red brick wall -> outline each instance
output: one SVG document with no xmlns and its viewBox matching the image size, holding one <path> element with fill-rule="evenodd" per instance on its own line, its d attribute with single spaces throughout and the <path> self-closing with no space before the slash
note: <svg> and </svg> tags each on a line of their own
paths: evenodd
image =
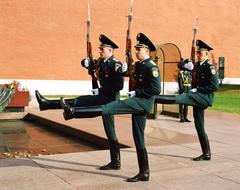
<svg viewBox="0 0 240 190">
<path fill-rule="evenodd" d="M 5 0 L 0 2 L 0 78 L 30 79 L 83 80 L 89 79 L 86 72 L 79 64 L 81 59 L 85 57 L 86 53 L 86 45 L 85 38 L 86 34 L 87 0 Z M 224 56 L 226 61 L 226 77 L 231 77 L 240 78 L 240 37 L 239 33 L 240 29 L 239 21 L 240 17 L 240 0 L 170 0 L 134 0 L 134 14 L 132 30 L 133 45 L 135 42 L 135 37 L 138 32 L 142 32 L 148 35 L 156 45 L 167 42 L 171 42 L 177 45 L 180 49 L 184 58 L 189 57 L 192 37 L 192 30 L 195 20 L 196 15 L 199 14 L 199 26 L 198 37 L 207 42 L 215 49 L 215 57 Z M 91 0 L 91 14 L 92 24 L 91 37 L 94 53 L 94 57 L 98 57 L 98 37 L 102 32 L 114 40 L 121 47 L 114 53 L 119 59 L 124 60 L 125 41 L 127 25 L 127 20 L 126 16 L 129 12 L 129 0 Z"/>
</svg>

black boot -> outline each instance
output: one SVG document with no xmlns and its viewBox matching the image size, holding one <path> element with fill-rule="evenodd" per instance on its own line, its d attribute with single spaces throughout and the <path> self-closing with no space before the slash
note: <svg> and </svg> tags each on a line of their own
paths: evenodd
<svg viewBox="0 0 240 190">
<path fill-rule="evenodd" d="M 51 109 L 62 109 L 60 102 L 59 98 L 57 101 L 57 99 L 53 100 L 49 100 L 45 98 L 40 94 L 38 90 L 35 91 L 36 98 L 39 104 L 39 107 L 41 111 Z M 66 102 L 71 105 L 74 105 L 74 99 L 67 99 Z"/>
<path fill-rule="evenodd" d="M 102 110 L 101 106 L 97 106 L 79 107 L 72 107 L 63 99 L 65 98 L 60 98 L 61 106 L 64 110 L 63 117 L 64 115 L 65 120 L 68 120 L 74 118 L 91 118 L 96 117 L 102 115 Z"/>
<path fill-rule="evenodd" d="M 185 121 L 184 117 L 183 108 L 184 110 L 184 105 L 183 104 L 179 104 L 179 114 L 180 122 L 184 122 Z"/>
<path fill-rule="evenodd" d="M 159 95 L 155 96 L 155 103 L 166 104 L 172 104 L 176 103 L 176 96 L 174 95 Z"/>
<path fill-rule="evenodd" d="M 185 105 L 184 106 L 183 112 L 185 112 L 183 114 L 185 123 L 186 122 L 192 122 L 187 118 L 188 114 L 188 107 L 189 106 Z"/>
<path fill-rule="evenodd" d="M 119 145 L 117 140 L 109 140 L 110 153 L 111 161 L 110 163 L 104 166 L 102 166 L 98 169 L 103 170 L 119 170 L 121 166 L 120 159 L 120 150 Z"/>
<path fill-rule="evenodd" d="M 193 161 L 198 161 L 207 160 L 211 160 L 211 152 L 209 143 L 207 135 L 204 136 L 206 137 L 201 137 L 200 140 L 201 147 L 203 154 L 198 157 L 194 158 L 193 157 Z"/>
<path fill-rule="evenodd" d="M 49 100 L 45 98 L 40 94 L 38 90 L 36 90 L 35 93 L 36 98 L 39 104 L 39 108 L 41 111 L 51 109 L 61 109 L 60 101 L 58 100 Z"/>
<path fill-rule="evenodd" d="M 137 154 L 139 169 L 139 173 L 135 176 L 131 178 L 130 178 L 126 181 L 130 182 L 147 181 L 149 181 L 149 172 L 148 157 L 147 153 L 146 148 L 142 149 L 137 149 Z"/>
</svg>

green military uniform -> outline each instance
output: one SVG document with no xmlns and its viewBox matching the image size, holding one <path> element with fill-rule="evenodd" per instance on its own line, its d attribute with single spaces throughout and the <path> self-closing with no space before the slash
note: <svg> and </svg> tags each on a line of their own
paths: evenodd
<svg viewBox="0 0 240 190">
<path fill-rule="evenodd" d="M 178 78 L 179 90 L 179 94 L 186 93 L 190 92 L 191 88 L 191 84 L 192 80 L 191 72 L 187 70 L 181 70 L 179 73 Z"/>
<path fill-rule="evenodd" d="M 212 106 L 212 105 L 214 98 L 214 94 L 213 92 L 217 90 L 219 82 L 218 81 L 218 76 L 215 69 L 215 66 L 209 62 L 208 58 L 200 65 L 199 61 L 195 67 L 196 76 L 197 88 L 197 92 L 191 92 L 187 94 L 183 94 L 176 97 L 176 103 L 183 104 L 192 105 L 193 107 L 193 113 L 195 126 L 197 131 L 202 150 L 204 155 L 206 155 L 210 156 L 210 147 L 207 135 L 204 128 L 204 111 L 208 106 Z"/>
<path fill-rule="evenodd" d="M 76 98 L 73 107 L 89 106 L 100 105 L 106 104 L 120 98 L 120 94 L 119 92 L 123 87 L 124 80 L 122 75 L 123 74 L 119 73 L 119 69 L 121 66 L 123 64 L 112 56 L 107 60 L 106 59 L 105 63 L 103 59 L 99 59 L 97 64 L 96 65 L 96 71 L 97 76 L 100 86 L 99 90 L 99 94 L 94 96 L 90 95 L 80 96 Z M 109 140 L 115 140 L 117 139 L 116 134 L 114 128 L 114 119 L 113 115 L 107 115 L 102 117 L 103 119 L 104 128 L 107 136 Z"/>
<path fill-rule="evenodd" d="M 200 66 L 200 62 L 196 63 L 195 68 L 197 87 L 197 92 L 193 92 L 176 96 L 176 103 L 179 103 L 186 104 L 199 107 L 205 109 L 209 106 L 213 106 L 212 105 L 214 98 L 214 94 L 213 92 L 217 90 L 219 85 L 218 78 L 218 76 L 215 69 L 215 66 L 208 61 L 210 60 L 206 59 Z"/>
<path fill-rule="evenodd" d="M 190 92 L 191 88 L 192 79 L 191 72 L 185 69 L 184 70 L 180 70 L 178 76 L 178 82 L 179 90 L 179 94 L 188 93 Z M 180 122 L 191 122 L 187 119 L 188 111 L 188 105 L 183 104 L 179 104 L 179 112 Z"/>
<path fill-rule="evenodd" d="M 205 160 L 210 160 L 211 156 L 210 147 L 207 135 L 204 128 L 204 111 L 207 107 L 212 105 L 214 98 L 214 93 L 219 87 L 219 81 L 217 73 L 215 69 L 215 66 L 207 59 L 201 62 L 197 62 L 194 67 L 194 71 L 196 79 L 196 92 L 192 92 L 175 96 L 161 96 L 156 97 L 155 101 L 156 103 L 171 104 L 176 103 L 181 104 L 185 104 L 193 106 L 193 113 L 195 126 L 197 131 L 202 150 L 203 154 L 199 157 L 192 159 L 196 161 Z M 201 40 L 197 40 L 198 51 L 209 51 L 213 49 L 210 47 Z"/>
<path fill-rule="evenodd" d="M 128 179 L 129 182 L 138 181 L 145 181 L 149 180 L 149 170 L 147 152 L 145 147 L 144 138 L 144 132 L 146 121 L 146 114 L 151 111 L 153 106 L 155 95 L 159 94 L 161 90 L 160 85 L 160 74 L 158 68 L 151 58 L 145 58 L 147 59 L 136 62 L 133 66 L 133 75 L 135 83 L 135 91 L 134 89 L 135 96 L 124 100 L 117 100 L 102 106 L 94 106 L 85 108 L 81 107 L 73 108 L 65 103 L 63 98 L 62 103 L 64 110 L 64 119 L 91 117 L 95 117 L 100 115 L 125 114 L 132 114 L 132 128 L 135 145 L 137 150 L 137 154 L 139 167 L 139 174 L 132 178 Z M 155 47 L 149 39 L 143 34 L 139 33 L 137 37 L 138 44 L 134 47 L 139 48 L 145 48 L 154 51 Z"/>
<path fill-rule="evenodd" d="M 112 114 L 132 114 L 133 130 L 133 134 L 135 142 L 136 148 L 142 149 L 145 148 L 144 139 L 144 131 L 146 119 L 146 114 L 151 111 L 153 106 L 154 100 L 154 96 L 160 93 L 160 84 L 159 71 L 156 65 L 151 58 L 147 58 L 149 59 L 139 62 L 135 63 L 134 68 L 134 79 L 136 82 L 136 96 L 134 97 L 119 101 L 115 101 L 105 105 L 102 105 L 102 111 L 103 115 Z"/>
<path fill-rule="evenodd" d="M 154 62 L 149 58 L 143 61 L 135 63 L 134 68 L 135 69 L 134 74 L 134 79 L 136 82 L 136 86 L 135 93 L 136 91 L 136 96 L 124 100 L 116 101 L 101 106 L 103 115 L 112 114 L 132 114 L 131 121 L 132 119 L 132 128 L 133 136 L 137 153 L 138 162 L 139 168 L 139 174 L 133 177 L 128 179 L 129 182 L 141 181 L 145 181 L 149 180 L 149 170 L 147 153 L 144 140 L 144 132 L 146 124 L 146 114 L 152 110 L 155 95 L 159 94 L 161 89 L 160 86 L 160 74 L 158 69 Z"/>
<path fill-rule="evenodd" d="M 101 105 L 106 104 L 112 101 L 120 99 L 120 95 L 119 91 L 123 88 L 124 80 L 123 74 L 121 73 L 121 69 L 122 63 L 118 60 L 112 56 L 105 60 L 102 57 L 95 61 L 95 67 L 97 78 L 99 82 L 100 86 L 98 89 L 98 95 L 90 95 L 80 96 L 76 98 L 72 99 L 67 99 L 66 102 L 70 105 L 74 107 Z M 104 128 L 109 141 L 110 147 L 118 152 L 119 156 L 119 148 L 115 131 L 114 126 L 114 118 L 112 114 L 102 116 Z M 36 92 L 36 96 L 39 103 L 40 110 L 55 109 L 62 109 L 60 102 L 60 100 L 48 100 L 41 96 L 37 90 Z M 100 35 L 99 39 L 101 43 L 99 48 L 109 47 L 115 49 L 119 47 L 104 35 Z M 83 66 L 84 61 L 83 59 L 82 64 Z"/>
</svg>

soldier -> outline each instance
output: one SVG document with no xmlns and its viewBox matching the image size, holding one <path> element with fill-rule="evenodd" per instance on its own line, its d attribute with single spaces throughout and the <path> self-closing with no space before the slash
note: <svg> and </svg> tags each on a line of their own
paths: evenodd
<svg viewBox="0 0 240 190">
<path fill-rule="evenodd" d="M 124 82 L 123 73 L 127 71 L 127 66 L 125 67 L 119 60 L 115 59 L 113 54 L 113 50 L 118 48 L 118 46 L 108 38 L 104 35 L 100 35 L 99 39 L 101 43 L 99 47 L 100 58 L 95 61 L 97 75 L 101 88 L 92 89 L 93 95 L 80 96 L 76 98 L 72 99 L 67 99 L 66 102 L 70 105 L 74 107 L 79 106 L 87 106 L 100 105 L 108 103 L 112 101 L 120 99 L 120 94 L 119 92 L 123 87 Z M 118 141 L 115 133 L 114 124 L 114 118 L 112 114 L 102 116 L 105 131 L 108 138 L 110 150 L 111 162 L 105 166 L 99 168 L 103 170 L 112 169 L 120 169 L 120 151 Z M 55 100 L 51 100 L 47 99 L 40 95 L 41 94 L 36 90 L 36 97 L 39 104 L 40 110 L 57 109 L 62 109 L 60 102 L 60 99 Z M 84 67 L 88 68 L 89 64 L 87 58 L 81 62 Z"/>
<path fill-rule="evenodd" d="M 178 82 L 179 90 L 179 94 L 188 93 L 190 92 L 191 88 L 192 78 L 191 73 L 188 69 L 180 67 L 182 63 L 178 64 L 178 66 L 180 70 L 178 76 Z M 180 122 L 192 122 L 187 118 L 188 112 L 188 105 L 183 104 L 179 104 L 179 114 Z M 185 62 L 185 63 L 189 61 L 187 60 L 181 61 Z"/>
<path fill-rule="evenodd" d="M 64 118 L 67 120 L 73 118 L 77 118 L 94 117 L 102 115 L 115 114 L 132 114 L 132 127 L 134 140 L 136 148 L 137 155 L 139 168 L 139 173 L 135 176 L 127 180 L 128 182 L 147 181 L 149 180 L 149 172 L 148 157 L 144 141 L 144 132 L 146 121 L 146 114 L 151 111 L 153 106 L 155 95 L 160 94 L 160 74 L 157 66 L 152 60 L 149 55 L 149 51 L 155 51 L 155 47 L 149 39 L 143 34 L 139 33 L 137 36 L 137 40 L 138 42 L 135 47 L 136 56 L 139 61 L 133 65 L 133 75 L 135 82 L 135 90 L 128 93 L 130 98 L 124 100 L 120 100 L 109 103 L 101 106 L 81 107 L 76 108 L 72 107 L 68 104 L 62 98 L 62 105 L 64 109 Z"/>
<path fill-rule="evenodd" d="M 190 93 L 173 96 L 162 96 L 160 95 L 155 98 L 155 103 L 170 104 L 175 104 L 173 103 L 181 104 L 185 104 L 193 106 L 193 111 L 194 121 L 203 154 L 198 157 L 192 159 L 195 161 L 207 160 L 211 160 L 211 154 L 210 147 L 207 135 L 204 128 L 204 112 L 207 107 L 212 105 L 214 98 L 214 92 L 219 88 L 219 83 L 218 76 L 216 72 L 215 67 L 212 63 L 209 62 L 208 55 L 209 51 L 213 49 L 201 40 L 196 40 L 196 44 L 198 48 L 196 53 L 198 61 L 194 67 L 194 71 L 196 79 L 196 88 L 191 89 Z M 190 62 L 182 66 L 186 68 L 190 68 L 194 65 Z"/>
</svg>

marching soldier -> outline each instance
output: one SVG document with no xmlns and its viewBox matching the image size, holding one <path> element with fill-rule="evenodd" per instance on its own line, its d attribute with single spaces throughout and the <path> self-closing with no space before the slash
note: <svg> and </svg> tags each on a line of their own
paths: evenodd
<svg viewBox="0 0 240 190">
<path fill-rule="evenodd" d="M 132 127 L 134 140 L 136 148 L 137 155 L 139 168 L 139 173 L 135 176 L 127 180 L 128 182 L 147 181 L 149 180 L 149 172 L 148 157 L 144 141 L 144 132 L 146 121 L 146 114 L 151 111 L 153 106 L 155 95 L 160 93 L 160 77 L 159 69 L 149 56 L 149 51 L 155 51 L 155 47 L 149 39 L 143 34 L 139 33 L 137 36 L 138 43 L 136 44 L 135 49 L 136 56 L 139 61 L 133 65 L 133 75 L 135 82 L 135 90 L 128 92 L 130 98 L 124 100 L 116 101 L 101 106 L 79 107 L 73 107 L 68 104 L 62 98 L 62 105 L 64 109 L 64 118 L 67 120 L 73 118 L 77 118 L 94 117 L 102 115 L 115 114 L 132 114 Z"/>
<path fill-rule="evenodd" d="M 181 62 L 178 66 L 180 70 L 178 76 L 178 82 L 179 90 L 179 94 L 188 93 L 190 92 L 191 88 L 192 78 L 191 73 L 188 69 L 184 68 L 181 67 Z M 187 117 L 188 113 L 188 105 L 183 104 L 179 104 L 179 114 L 180 122 L 190 122 Z M 183 61 L 186 63 L 187 60 Z"/>
<path fill-rule="evenodd" d="M 155 98 L 155 103 L 170 104 L 174 104 L 175 103 L 180 104 L 184 104 L 193 106 L 193 111 L 194 121 L 197 132 L 199 139 L 202 151 L 202 155 L 193 159 L 194 161 L 209 160 L 211 159 L 211 154 L 209 142 L 207 135 L 204 128 L 204 112 L 207 107 L 212 105 L 214 98 L 214 92 L 219 88 L 219 83 L 218 76 L 216 72 L 215 67 L 212 63 L 209 62 L 208 55 L 209 51 L 213 49 L 201 40 L 196 40 L 196 44 L 198 48 L 196 53 L 197 57 L 197 61 L 198 61 L 194 67 L 194 72 L 196 79 L 196 88 L 191 89 L 190 93 L 173 96 L 162 96 L 160 95 Z M 181 66 L 187 68 L 193 68 L 193 63 L 189 62 Z"/>
<path fill-rule="evenodd" d="M 97 60 L 95 60 L 95 64 L 97 77 L 100 84 L 100 88 L 92 89 L 93 95 L 87 95 L 78 97 L 73 99 L 69 99 L 65 100 L 68 104 L 74 107 L 79 106 L 87 106 L 100 105 L 108 103 L 117 99 L 118 100 L 120 99 L 120 95 L 119 91 L 123 88 L 124 81 L 123 74 L 127 69 L 120 61 L 114 58 L 113 51 L 119 47 L 108 38 L 104 35 L 100 35 L 99 39 L 101 43 L 99 47 L 100 58 Z M 110 150 L 111 162 L 104 166 L 99 168 L 103 170 L 114 169 L 120 169 L 120 151 L 118 141 L 115 133 L 114 124 L 114 118 L 112 114 L 102 116 L 105 131 L 108 138 Z M 36 92 L 36 97 L 39 104 L 40 110 L 57 109 L 62 109 L 60 102 L 60 99 L 52 100 L 47 99 L 42 96 L 37 90 Z M 89 64 L 88 60 L 86 59 L 81 62 L 84 67 L 88 68 Z"/>
</svg>

